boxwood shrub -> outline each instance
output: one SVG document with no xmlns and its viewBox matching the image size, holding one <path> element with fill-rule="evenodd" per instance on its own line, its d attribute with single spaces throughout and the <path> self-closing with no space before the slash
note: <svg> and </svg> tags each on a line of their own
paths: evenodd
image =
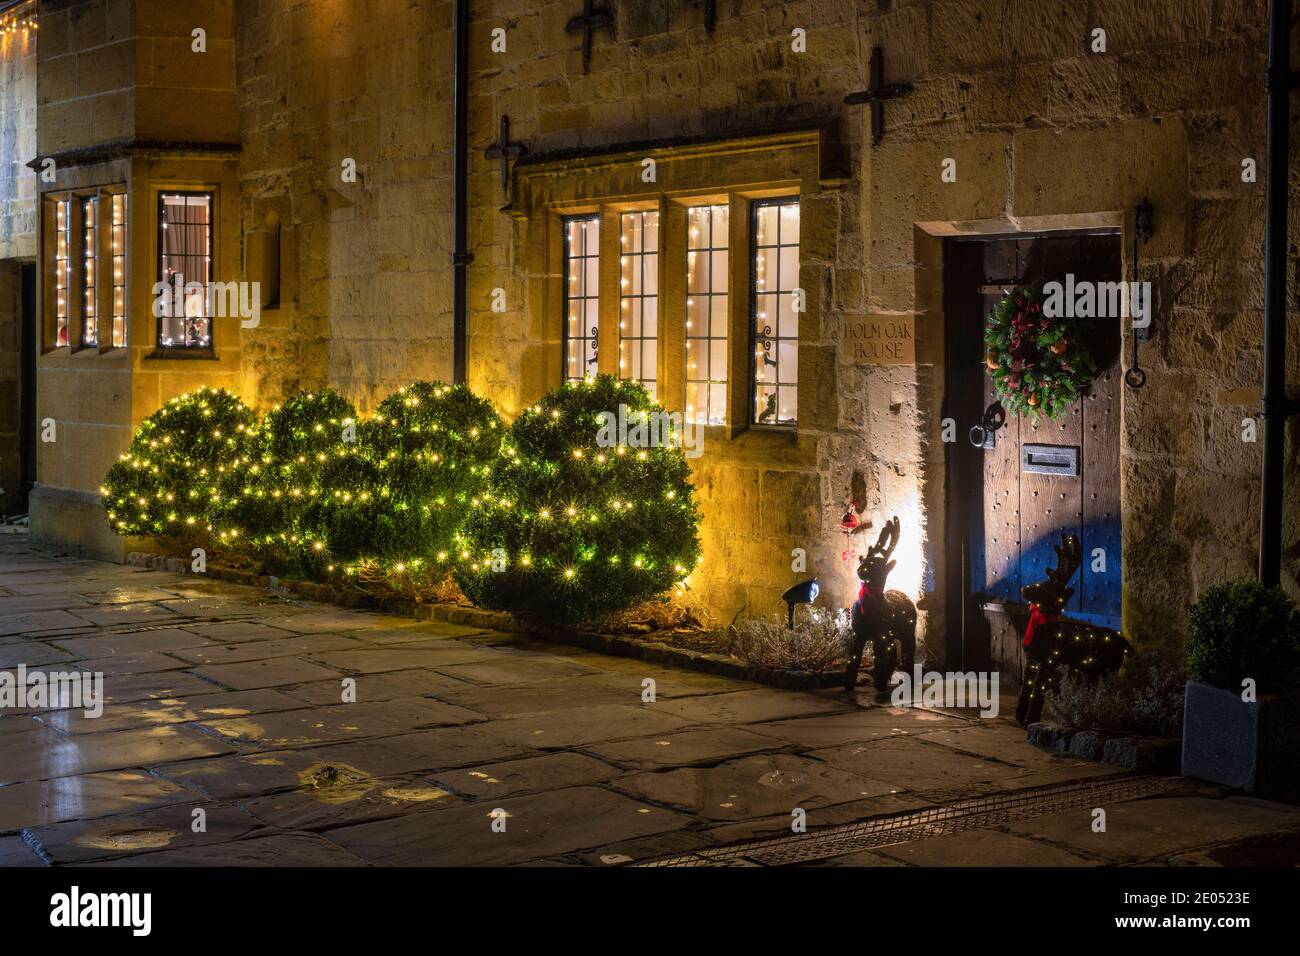
<svg viewBox="0 0 1300 956">
<path fill-rule="evenodd" d="M 212 530 L 219 544 L 255 558 L 266 571 L 278 574 L 304 570 L 301 557 L 316 543 L 301 521 L 311 502 L 321 495 L 320 476 L 330 461 L 338 459 L 357 434 L 356 411 L 352 403 L 330 389 L 296 396 L 270 410 L 252 432 L 244 452 L 223 473 L 211 509 Z"/>
<path fill-rule="evenodd" d="M 492 405 L 463 386 L 434 382 L 416 382 L 383 399 L 374 416 L 360 426 L 357 442 L 325 465 L 320 478 L 321 494 L 313 499 L 304 522 L 305 532 L 324 546 L 310 555 L 318 575 L 340 574 L 364 582 L 382 581 L 403 590 L 414 584 L 429 583 L 445 575 L 461 549 L 458 533 L 472 501 L 486 486 L 493 464 L 498 460 L 505 428 Z"/>
<path fill-rule="evenodd" d="M 209 522 L 208 508 L 222 476 L 243 453 L 257 420 L 255 414 L 232 393 L 222 388 L 203 387 L 173 399 L 138 425 L 128 450 L 111 466 L 100 489 L 109 525 L 117 534 L 195 539 L 203 534 Z"/>
<path fill-rule="evenodd" d="M 1191 610 L 1189 639 L 1186 652 L 1189 675 L 1195 680 L 1228 690 L 1241 691 L 1244 678 L 1253 678 L 1258 693 L 1280 693 L 1300 687 L 1300 617 L 1293 602 L 1279 588 L 1268 588 L 1252 578 L 1207 587 Z"/>
<path fill-rule="evenodd" d="M 261 421 L 228 390 L 205 388 L 172 401 L 139 425 L 129 452 L 111 468 L 101 491 L 111 526 L 118 533 L 161 536 L 211 534 L 211 544 L 253 561 L 264 571 L 351 582 L 370 589 L 419 593 L 454 571 L 459 586 L 479 605 L 557 624 L 595 620 L 682 585 L 699 559 L 698 512 L 674 421 L 638 384 L 602 376 L 553 390 L 506 429 L 491 404 L 462 386 L 420 381 L 385 398 L 371 418 L 359 423 L 349 401 L 329 390 L 295 397 L 272 409 Z M 622 415 L 625 434 L 609 429 Z"/>
<path fill-rule="evenodd" d="M 663 442 L 655 445 L 649 434 L 634 435 L 638 423 L 647 432 L 667 415 L 639 384 L 604 375 L 556 388 L 517 418 L 511 429 L 500 466 L 493 470 L 486 490 L 472 501 L 464 529 L 465 547 L 453 573 L 465 594 L 480 606 L 556 624 L 593 620 L 659 595 L 685 579 L 699 560 L 698 514 L 684 451 Z M 621 412 L 630 426 L 626 440 L 607 427 Z"/>
</svg>

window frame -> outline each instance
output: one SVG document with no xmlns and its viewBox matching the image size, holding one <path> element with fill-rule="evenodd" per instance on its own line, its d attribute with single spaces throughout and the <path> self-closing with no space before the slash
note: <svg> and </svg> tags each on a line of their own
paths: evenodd
<svg viewBox="0 0 1300 956">
<path fill-rule="evenodd" d="M 79 213 L 77 220 L 79 276 L 78 290 L 79 294 L 77 350 L 98 349 L 102 340 L 101 329 L 102 311 L 98 300 L 102 297 L 103 289 L 100 279 L 102 263 L 100 244 L 102 235 L 101 220 L 103 206 L 98 193 L 76 196 Z M 87 268 L 88 260 L 93 262 L 93 281 L 87 281 L 92 271 Z M 93 209 L 89 227 L 86 213 L 88 208 Z M 93 339 L 87 336 L 93 330 Z M 73 337 L 69 334 L 70 344 Z"/>
<path fill-rule="evenodd" d="M 109 306 L 107 317 L 109 328 L 108 346 L 104 346 L 103 329 L 100 334 L 101 350 L 125 349 L 130 343 L 130 212 L 132 203 L 129 195 L 125 189 L 108 191 L 108 214 L 107 259 L 109 270 L 109 280 L 107 287 Z M 122 302 L 121 313 L 122 332 L 120 343 L 116 333 L 118 288 L 120 289 Z M 113 251 L 119 225 L 122 231 L 122 248 L 120 253 Z M 122 203 L 122 223 L 115 222 L 116 205 L 119 198 Z M 121 261 L 121 282 L 117 282 L 117 270 L 119 257 Z"/>
<path fill-rule="evenodd" d="M 726 428 L 732 424 L 734 378 L 730 358 L 734 338 L 733 295 L 735 263 L 731 241 L 733 206 L 730 195 L 723 200 L 689 204 L 685 205 L 683 247 L 686 272 L 684 276 L 682 374 L 682 413 L 685 421 L 693 421 L 697 427 Z M 708 289 L 703 292 L 692 292 L 690 281 L 690 257 L 692 253 L 705 255 L 709 261 Z M 690 238 L 692 214 L 707 210 L 709 234 L 707 245 L 692 248 Z M 703 297 L 705 301 L 704 316 L 707 327 L 705 335 L 692 335 L 690 300 L 694 297 Z M 690 349 L 693 342 L 705 349 L 708 372 L 703 379 L 692 379 Z M 723 292 L 715 291 L 712 256 L 719 252 L 727 252 L 727 268 Z M 706 398 L 703 421 L 695 420 L 689 402 L 691 385 L 704 388 Z M 712 336 L 714 298 L 725 298 L 724 321 L 725 336 Z M 723 386 L 722 421 L 714 423 L 709 420 L 712 409 L 712 391 L 714 384 Z M 724 342 L 722 380 L 715 380 L 712 357 L 713 343 Z M 718 246 L 714 224 L 715 210 L 725 210 L 726 224 L 723 237 L 724 245 Z M 696 308 L 697 320 L 701 310 Z"/>
<path fill-rule="evenodd" d="M 687 419 L 688 363 L 686 356 L 689 231 L 690 213 L 699 207 L 722 206 L 727 210 L 726 379 L 721 423 L 693 422 L 721 440 L 734 441 L 746 434 L 769 433 L 763 441 L 791 441 L 799 426 L 797 406 L 795 420 L 781 423 L 757 422 L 755 353 L 757 334 L 755 311 L 756 218 L 763 206 L 796 206 L 802 224 L 807 183 L 788 181 L 757 186 L 743 181 L 713 186 L 707 182 L 690 189 L 652 194 L 608 192 L 599 196 L 547 202 L 537 212 L 538 232 L 528 240 L 529 249 L 546 250 L 554 299 L 548 293 L 545 328 L 559 323 L 556 365 L 561 385 L 569 381 L 569 329 L 571 265 L 570 224 L 576 220 L 598 221 L 602 232 L 598 240 L 600 284 L 595 298 L 599 320 L 596 372 L 626 377 L 619 363 L 622 310 L 622 214 L 659 209 L 657 352 L 657 402 Z M 792 290 L 803 288 L 802 227 L 799 242 L 784 245 L 796 253 L 797 267 L 789 283 Z M 804 354 L 796 348 L 796 384 L 792 385 L 797 400 Z M 794 342 L 805 328 L 799 312 Z M 707 345 L 705 338 L 692 338 L 692 348 Z M 593 366 L 586 365 L 585 374 L 593 374 Z M 540 235 L 544 220 L 546 240 Z"/>
<path fill-rule="evenodd" d="M 208 214 L 207 231 L 208 235 L 207 276 L 205 282 L 205 303 L 209 296 L 209 291 L 214 280 L 217 248 L 216 220 L 217 216 L 217 191 L 211 188 L 201 189 L 158 189 L 155 210 L 156 253 L 154 259 L 156 282 L 169 283 L 164 274 L 164 212 L 167 198 L 180 196 L 189 197 L 199 196 L 208 198 Z M 208 323 L 208 344 L 194 346 L 163 343 L 162 338 L 164 317 L 151 315 L 154 320 L 154 351 L 152 357 L 189 357 L 204 358 L 215 357 L 216 343 L 216 316 L 206 316 Z"/>
<path fill-rule="evenodd" d="M 601 304 L 602 293 L 606 286 L 601 277 L 601 248 L 604 232 L 601 213 L 598 211 L 560 216 L 562 240 L 561 357 L 561 384 L 584 380 L 589 375 L 574 377 L 570 375 L 568 355 L 570 342 L 574 341 L 569 333 L 569 315 L 570 303 L 575 300 L 570 296 L 570 268 L 576 257 L 571 256 L 570 225 L 576 222 L 596 222 L 597 228 L 596 251 L 594 255 L 585 249 L 583 256 L 579 257 L 589 264 L 584 267 L 582 293 L 576 298 L 583 303 L 582 314 L 582 328 L 584 333 L 579 340 L 583 342 L 594 342 L 596 375 L 600 372 Z M 593 297 L 586 295 L 587 268 L 596 268 L 597 282 L 597 292 L 594 298 L 597 310 L 597 326 L 594 335 L 586 335 L 586 305 Z M 586 359 L 585 344 L 579 366 L 585 371 L 590 366 Z"/>
<path fill-rule="evenodd" d="M 647 389 L 653 400 L 660 401 L 662 381 L 660 360 L 662 345 L 661 327 L 663 290 L 660 286 L 664 224 L 661 211 L 657 206 L 652 208 L 618 210 L 617 215 L 618 224 L 619 264 L 617 347 L 617 377 L 621 380 L 636 381 L 645 387 L 648 380 L 653 387 Z M 640 217 L 641 250 L 636 251 L 623 249 L 624 221 L 628 216 Z M 634 258 L 640 284 L 640 291 L 634 292 L 623 290 L 623 262 L 625 258 Z M 625 302 L 632 303 L 634 310 L 639 310 L 639 335 L 625 335 L 623 306 Z M 653 216 L 655 221 L 655 247 L 652 252 L 645 249 L 646 216 Z M 655 331 L 653 336 L 645 334 L 646 302 L 653 298 Z M 629 362 L 628 374 L 624 374 L 624 343 L 638 352 L 639 363 Z M 645 375 L 646 343 L 653 343 L 654 360 L 649 380 Z M 655 288 L 653 295 L 646 292 L 646 276 L 653 272 Z M 630 371 L 637 363 L 643 373 L 639 377 Z M 646 263 L 653 256 L 653 265 Z"/>
<path fill-rule="evenodd" d="M 115 197 L 127 197 L 129 192 L 124 183 L 51 191 L 41 194 L 41 227 L 49 233 L 42 243 L 42 253 L 48 264 L 43 264 L 40 281 L 44 303 L 41 307 L 41 354 L 67 349 L 69 355 L 105 354 L 124 348 L 129 341 L 130 231 L 129 211 L 125 215 L 122 236 L 123 343 L 115 345 L 112 327 L 114 300 L 112 237 L 113 233 L 112 210 Z M 86 333 L 86 208 L 89 203 L 94 209 L 93 238 L 95 281 L 92 285 L 95 341 L 88 341 Z M 59 344 L 58 270 L 61 262 L 64 266 L 65 327 L 66 341 Z M 68 254 L 61 260 L 58 256 L 58 207 L 66 206 L 65 233 Z M 108 285 L 104 281 L 105 264 L 110 268 Z"/>
<path fill-rule="evenodd" d="M 749 295 L 747 318 L 749 350 L 749 370 L 746 398 L 748 428 L 784 432 L 798 429 L 799 417 L 797 408 L 793 422 L 762 422 L 758 420 L 757 407 L 759 337 L 757 333 L 758 305 L 757 275 L 758 243 L 758 219 L 760 209 L 793 205 L 799 208 L 800 222 L 800 241 L 793 246 L 799 251 L 798 268 L 802 272 L 802 197 L 798 194 L 759 198 L 750 200 L 746 248 Z M 793 386 L 797 396 L 802 378 L 800 374 L 801 353 L 800 340 L 801 312 L 796 312 L 796 334 L 794 338 L 796 350 L 796 382 Z M 779 315 L 772 320 L 778 334 L 770 339 L 778 350 L 778 364 L 780 343 Z M 780 216 L 778 212 L 778 235 L 776 244 L 762 247 L 781 249 L 780 236 Z M 778 409 L 780 402 L 779 380 L 775 385 Z M 779 285 L 775 292 L 778 303 L 782 293 Z"/>
</svg>

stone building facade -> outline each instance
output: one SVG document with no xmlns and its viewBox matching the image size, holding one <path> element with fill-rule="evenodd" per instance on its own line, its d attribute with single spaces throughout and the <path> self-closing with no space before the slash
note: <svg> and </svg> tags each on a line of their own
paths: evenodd
<svg viewBox="0 0 1300 956">
<path fill-rule="evenodd" d="M 982 409 L 952 406 L 953 354 L 954 242 L 1108 236 L 1124 276 L 1152 283 L 1151 337 L 1138 347 L 1146 385 L 1116 391 L 1112 485 L 1119 554 L 1109 556 L 1126 627 L 1138 639 L 1181 634 L 1185 607 L 1205 584 L 1252 572 L 1257 538 L 1259 444 L 1243 441 L 1243 421 L 1258 414 L 1262 346 L 1265 0 L 808 0 L 719 0 L 711 26 L 703 5 L 682 0 L 606 0 L 585 58 L 578 0 L 480 0 L 471 4 L 468 383 L 511 417 L 569 373 L 573 222 L 596 223 L 600 293 L 590 297 L 598 331 L 579 342 L 602 372 L 640 355 L 665 405 L 681 409 L 699 352 L 716 344 L 686 329 L 701 248 L 687 237 L 706 207 L 725 210 L 726 280 L 708 292 L 724 330 L 703 455 L 692 464 L 703 511 L 704 563 L 690 585 L 717 618 L 778 610 L 781 590 L 815 572 L 827 605 L 846 605 L 856 592 L 852 556 L 869 538 L 840 531 L 848 509 L 874 527 L 896 513 L 904 530 L 891 583 L 917 599 L 931 657 L 952 657 L 962 556 L 946 420 L 962 442 Z M 58 422 L 59 440 L 40 445 L 32 534 L 47 545 L 121 557 L 95 508 L 94 488 L 136 423 L 168 398 L 200 383 L 228 385 L 261 408 L 297 391 L 332 385 L 367 410 L 397 385 L 452 375 L 452 3 L 429 0 L 42 0 L 35 58 L 35 153 L 22 159 L 55 158 L 58 181 L 36 185 L 37 166 L 6 164 L 5 189 L 41 194 L 40 238 L 4 248 L 7 259 L 40 254 L 39 418 Z M 265 307 L 256 329 L 216 318 L 205 354 L 160 350 L 149 300 L 159 270 L 160 196 L 208 195 L 215 278 L 261 280 Z M 101 309 L 98 346 L 59 346 L 53 302 L 58 200 L 97 192 L 126 195 L 127 335 L 119 346 Z M 756 261 L 794 263 L 803 307 L 793 335 L 753 333 Z M 646 288 L 625 292 L 621 236 L 656 227 L 656 334 L 618 332 L 623 308 L 645 309 Z M 764 352 L 796 363 L 772 419 L 761 422 L 752 379 Z M 881 50 L 884 83 L 912 89 L 885 104 L 877 142 L 870 107 L 843 102 L 867 85 L 874 50 Z M 1286 588 L 1297 593 L 1300 534 L 1294 444 L 1287 450 Z M 798 239 L 764 258 L 756 230 L 778 221 L 798 226 Z M 507 170 L 487 154 L 505 118 L 524 153 Z M 1135 207 L 1145 198 L 1153 209 L 1150 241 L 1135 241 Z M 1134 362 L 1127 329 L 1115 374 Z M 6 53 L 6 95 L 18 64 Z"/>
<path fill-rule="evenodd" d="M 35 31 L 24 26 L 35 6 L 26 3 L 0 14 L 0 512 L 8 516 L 25 511 L 24 471 L 22 467 L 23 430 L 21 425 L 22 385 L 23 306 L 25 286 L 29 300 L 34 288 L 34 268 L 37 250 L 37 210 L 35 176 L 24 165 L 36 152 L 36 54 Z"/>
</svg>

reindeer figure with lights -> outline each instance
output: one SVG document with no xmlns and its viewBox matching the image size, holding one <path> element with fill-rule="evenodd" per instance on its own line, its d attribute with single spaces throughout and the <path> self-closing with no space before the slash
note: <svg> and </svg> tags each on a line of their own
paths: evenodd
<svg viewBox="0 0 1300 956">
<path fill-rule="evenodd" d="M 845 678 L 845 690 L 851 693 L 855 689 L 864 651 L 869 640 L 873 650 L 873 679 L 876 690 L 882 692 L 888 689 L 890 679 L 896 668 L 911 673 L 915 660 L 917 611 L 912 601 L 899 590 L 885 590 L 886 579 L 896 565 L 890 558 L 900 538 L 900 521 L 896 516 L 885 524 L 877 540 L 860 559 L 857 574 L 863 585 L 851 611 L 851 625 L 855 639 Z"/>
<path fill-rule="evenodd" d="M 1064 671 L 1069 670 L 1090 680 L 1118 670 L 1132 647 L 1119 632 L 1078 622 L 1061 621 L 1061 612 L 1075 592 L 1068 584 L 1081 564 L 1082 551 L 1079 539 L 1073 535 L 1063 535 L 1061 545 L 1056 545 L 1057 567 L 1046 569 L 1047 580 L 1023 587 L 1021 594 L 1029 602 L 1030 616 L 1023 641 L 1026 659 L 1025 670 L 1016 712 L 1017 721 L 1021 726 L 1040 721 L 1045 693 L 1058 689 Z"/>
</svg>

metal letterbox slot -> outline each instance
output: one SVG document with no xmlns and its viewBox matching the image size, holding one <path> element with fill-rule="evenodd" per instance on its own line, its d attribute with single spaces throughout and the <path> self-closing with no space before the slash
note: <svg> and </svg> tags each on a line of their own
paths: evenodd
<svg viewBox="0 0 1300 956">
<path fill-rule="evenodd" d="M 1022 445 L 1021 470 L 1026 473 L 1042 474 L 1075 477 L 1079 476 L 1079 448 L 1075 446 L 1058 446 L 1029 443 Z"/>
</svg>

